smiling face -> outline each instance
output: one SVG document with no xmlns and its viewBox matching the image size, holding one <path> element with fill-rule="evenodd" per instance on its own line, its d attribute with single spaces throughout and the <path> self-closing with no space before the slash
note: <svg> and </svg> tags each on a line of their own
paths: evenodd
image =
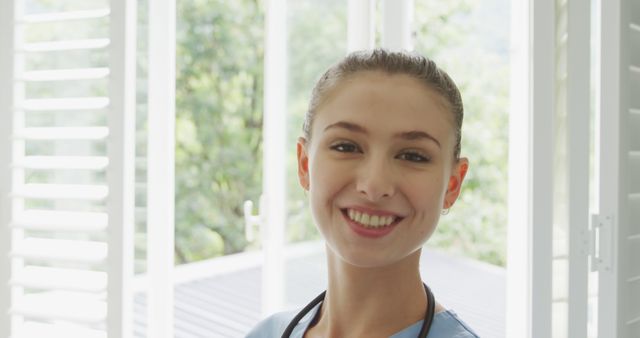
<svg viewBox="0 0 640 338">
<path fill-rule="evenodd" d="M 453 154 L 456 141 L 451 114 L 437 94 L 415 79 L 407 75 L 367 71 L 358 73 L 345 79 L 332 90 L 317 109 L 311 130 L 312 140 L 301 138 L 298 144 L 298 172 L 301 185 L 308 190 L 313 217 L 329 248 L 346 262 L 362 267 L 384 266 L 402 260 L 418 250 L 435 230 L 442 208 L 449 208 L 457 197 L 468 165 L 466 159 L 454 160 Z"/>
</svg>

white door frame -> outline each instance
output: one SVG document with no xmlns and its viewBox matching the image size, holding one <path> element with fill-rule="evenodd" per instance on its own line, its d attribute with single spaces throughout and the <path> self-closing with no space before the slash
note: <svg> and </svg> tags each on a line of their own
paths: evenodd
<svg viewBox="0 0 640 338">
<path fill-rule="evenodd" d="M 266 10 L 265 25 L 264 87 L 263 166 L 263 196 L 260 207 L 264 222 L 261 227 L 261 233 L 264 256 L 264 261 L 262 277 L 262 314 L 267 315 L 282 309 L 284 300 L 284 266 L 283 252 L 286 218 L 286 101 L 287 93 L 286 89 L 287 69 L 287 30 L 286 26 L 287 16 L 287 5 L 286 0 L 267 0 L 265 6 Z"/>
<path fill-rule="evenodd" d="M 554 124 L 555 94 L 555 35 L 555 0 L 511 1 L 512 8 L 511 27 L 512 31 L 511 74 L 511 107 L 509 139 L 509 158 L 508 231 L 506 336 L 527 338 L 542 337 L 551 337 L 552 235 L 553 207 L 552 203 L 553 185 L 553 134 L 549 132 Z"/>
</svg>

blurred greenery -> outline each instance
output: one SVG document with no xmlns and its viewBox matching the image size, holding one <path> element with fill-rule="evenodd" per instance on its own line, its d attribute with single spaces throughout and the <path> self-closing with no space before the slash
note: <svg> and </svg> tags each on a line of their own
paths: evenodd
<svg viewBox="0 0 640 338">
<path fill-rule="evenodd" d="M 317 1 L 307 0 L 289 0 L 288 5 L 288 61 L 289 65 L 287 103 L 288 112 L 287 133 L 287 198 L 288 202 L 287 237 L 288 242 L 294 242 L 321 238 L 315 226 L 307 206 L 305 197 L 298 181 L 295 147 L 298 137 L 302 136 L 302 124 L 307 107 L 310 93 L 320 75 L 330 66 L 346 55 L 347 45 L 347 2 L 340 0 L 325 0 L 320 5 Z"/>
<path fill-rule="evenodd" d="M 417 31 L 416 50 L 434 59 L 456 82 L 461 91 L 465 109 L 465 114 L 462 133 L 462 156 L 469 158 L 470 167 L 459 198 L 448 215 L 442 217 L 437 230 L 426 245 L 502 266 L 506 264 L 508 119 L 509 94 L 508 21 L 502 18 L 509 18 L 509 2 L 502 0 L 465 0 L 446 2 L 431 0 L 416 1 L 416 27 Z"/>
<path fill-rule="evenodd" d="M 263 40 L 264 12 L 261 1 L 253 0 L 226 1 L 222 0 L 177 1 L 178 22 L 177 27 L 176 141 L 176 258 L 178 263 L 190 262 L 225 254 L 242 251 L 250 244 L 244 239 L 243 200 L 250 199 L 256 201 L 261 193 L 261 161 L 263 70 Z"/>
<path fill-rule="evenodd" d="M 176 259 L 179 264 L 246 250 L 260 243 L 248 243 L 244 237 L 243 200 L 257 201 L 261 192 L 261 163 L 264 9 L 261 0 L 192 0 L 178 2 L 176 149 Z M 438 230 L 427 245 L 501 265 L 505 263 L 506 222 L 508 67 L 506 29 L 496 30 L 503 33 L 490 38 L 477 36 L 486 20 L 503 14 L 508 2 L 503 0 L 456 0 L 452 1 L 416 0 L 415 26 L 416 32 L 416 50 L 435 60 L 452 75 L 462 90 L 465 107 L 462 154 L 470 158 L 471 166 L 461 197 L 449 215 L 443 217 Z M 295 166 L 295 141 L 301 133 L 302 120 L 312 86 L 325 68 L 345 55 L 347 2 L 338 0 L 317 1 L 307 0 L 289 0 L 288 5 L 288 60 L 287 164 L 288 213 L 287 240 L 291 242 L 320 238 L 309 215 L 304 195 L 298 185 Z M 497 5 L 503 10 L 497 14 L 486 10 Z"/>
</svg>

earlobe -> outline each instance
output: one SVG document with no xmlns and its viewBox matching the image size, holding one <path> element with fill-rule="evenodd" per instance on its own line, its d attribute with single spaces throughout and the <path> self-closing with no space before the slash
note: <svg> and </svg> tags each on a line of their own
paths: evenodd
<svg viewBox="0 0 640 338">
<path fill-rule="evenodd" d="M 309 159 L 307 149 L 307 143 L 305 138 L 301 137 L 298 139 L 297 146 L 298 172 L 299 182 L 302 188 L 309 191 L 309 170 L 308 165 Z"/>
</svg>

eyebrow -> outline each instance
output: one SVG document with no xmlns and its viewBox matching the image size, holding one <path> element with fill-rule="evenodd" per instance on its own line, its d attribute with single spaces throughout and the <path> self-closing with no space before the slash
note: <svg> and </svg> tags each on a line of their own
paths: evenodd
<svg viewBox="0 0 640 338">
<path fill-rule="evenodd" d="M 407 140 L 430 140 L 435 143 L 441 148 L 440 142 L 434 137 L 428 133 L 423 131 L 417 131 L 413 131 L 401 132 L 394 134 L 394 138 L 399 138 Z M 341 128 L 350 131 L 364 134 L 368 134 L 366 128 L 354 123 L 344 121 L 340 121 L 329 125 L 324 129 L 325 132 L 330 129 L 337 128 Z"/>
</svg>

